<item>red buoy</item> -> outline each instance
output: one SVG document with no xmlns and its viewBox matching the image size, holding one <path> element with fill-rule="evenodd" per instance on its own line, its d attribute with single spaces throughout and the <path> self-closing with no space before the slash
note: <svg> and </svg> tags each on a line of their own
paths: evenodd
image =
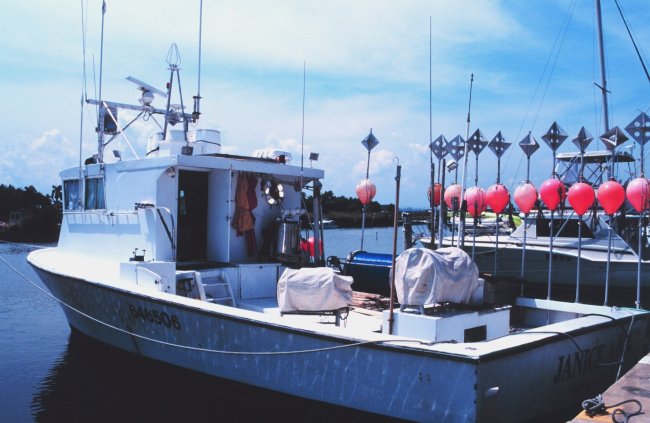
<svg viewBox="0 0 650 423">
<path fill-rule="evenodd" d="M 495 184 L 489 188 L 486 192 L 485 196 L 485 200 L 488 206 L 492 209 L 494 213 L 501 214 L 510 201 L 510 195 L 506 187 L 500 184 Z"/>
<path fill-rule="evenodd" d="M 454 183 L 445 189 L 444 195 L 444 199 L 449 209 L 454 210 L 458 210 L 460 207 L 460 201 L 461 189 L 460 185 Z M 455 203 L 455 208 L 454 205 L 453 198 L 456 198 Z"/>
<path fill-rule="evenodd" d="M 562 182 L 556 179 L 549 179 L 542 184 L 540 188 L 540 196 L 542 200 L 548 208 L 550 210 L 555 210 L 562 203 L 563 203 L 566 197 L 566 193 L 564 185 Z"/>
<path fill-rule="evenodd" d="M 516 189 L 514 193 L 514 199 L 516 203 L 520 209 L 524 214 L 528 214 L 534 206 L 538 198 L 538 194 L 537 190 L 533 184 L 529 182 L 519 185 Z"/>
<path fill-rule="evenodd" d="M 356 193 L 358 197 L 362 204 L 366 205 L 370 203 L 374 197 L 376 193 L 376 187 L 374 183 L 368 179 L 364 179 L 358 183 L 356 189 Z"/>
<path fill-rule="evenodd" d="M 474 217 L 478 217 L 480 215 L 486 210 L 487 206 L 485 199 L 485 192 L 481 187 L 476 186 L 470 188 L 466 190 L 465 195 L 465 199 L 467 202 L 467 210 L 470 215 Z"/>
<path fill-rule="evenodd" d="M 568 192 L 567 197 L 570 204 L 578 215 L 581 216 L 585 214 L 593 204 L 595 199 L 595 194 L 593 188 L 588 184 L 580 182 L 571 186 Z"/>
<path fill-rule="evenodd" d="M 625 190 L 617 181 L 607 181 L 598 188 L 597 195 L 598 200 L 605 211 L 609 215 L 613 215 L 621 206 L 625 200 Z"/>
<path fill-rule="evenodd" d="M 646 212 L 650 207 L 650 182 L 645 178 L 637 178 L 629 183 L 626 191 L 627 199 L 637 212 Z"/>
<path fill-rule="evenodd" d="M 440 200 L 441 184 L 434 184 L 434 207 L 436 207 L 440 205 Z M 429 187 L 428 192 L 428 198 L 430 202 L 431 196 L 431 187 Z"/>
</svg>

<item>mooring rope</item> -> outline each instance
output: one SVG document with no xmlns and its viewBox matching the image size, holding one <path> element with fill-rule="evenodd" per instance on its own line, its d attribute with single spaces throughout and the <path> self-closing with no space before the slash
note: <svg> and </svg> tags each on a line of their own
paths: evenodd
<svg viewBox="0 0 650 423">
<path fill-rule="evenodd" d="M 607 409 L 620 406 L 627 403 L 636 403 L 638 406 L 638 410 L 633 412 L 627 413 L 623 408 L 616 408 L 611 415 L 613 423 L 627 423 L 631 417 L 641 414 L 642 409 L 642 405 L 638 400 L 634 399 L 625 400 L 609 406 L 606 406 L 603 400 L 602 395 L 598 395 L 597 397 L 583 401 L 581 407 L 585 410 L 585 414 L 591 418 L 599 414 L 603 415 L 608 414 Z M 618 420 L 617 417 L 619 414 L 623 416 L 623 420 Z"/>
</svg>

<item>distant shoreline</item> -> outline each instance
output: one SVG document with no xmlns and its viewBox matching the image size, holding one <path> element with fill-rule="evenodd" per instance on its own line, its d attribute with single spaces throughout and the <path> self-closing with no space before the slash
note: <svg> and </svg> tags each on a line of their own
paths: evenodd
<svg viewBox="0 0 650 423">
<path fill-rule="evenodd" d="M 22 230 L 15 230 L 13 231 L 0 231 L 0 241 L 12 242 L 19 243 L 23 243 L 27 242 L 32 243 L 51 243 L 58 242 L 59 236 L 57 232 L 55 237 L 52 233 L 47 236 L 35 235 Z"/>
</svg>

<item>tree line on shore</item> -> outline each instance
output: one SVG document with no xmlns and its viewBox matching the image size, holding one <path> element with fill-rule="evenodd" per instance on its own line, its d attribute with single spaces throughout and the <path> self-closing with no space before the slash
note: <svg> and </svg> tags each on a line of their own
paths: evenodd
<svg viewBox="0 0 650 423">
<path fill-rule="evenodd" d="M 363 205 L 358 198 L 341 196 L 335 196 L 332 190 L 321 192 L 321 205 L 324 217 L 335 221 L 339 228 L 357 228 L 361 226 L 363 215 Z M 366 227 L 377 227 L 392 226 L 393 222 L 394 204 L 383 205 L 373 200 L 367 207 L 366 214 Z M 308 196 L 303 192 L 304 206 L 312 217 L 313 214 L 313 196 Z"/>
<path fill-rule="evenodd" d="M 51 194 L 43 194 L 37 191 L 33 185 L 23 188 L 17 188 L 11 185 L 1 184 L 0 189 L 0 222 L 3 222 L 0 234 L 0 239 L 15 241 L 42 242 L 52 242 L 58 239 L 62 214 L 62 185 L 54 186 Z M 12 213 L 21 215 L 20 222 L 10 225 Z"/>
</svg>

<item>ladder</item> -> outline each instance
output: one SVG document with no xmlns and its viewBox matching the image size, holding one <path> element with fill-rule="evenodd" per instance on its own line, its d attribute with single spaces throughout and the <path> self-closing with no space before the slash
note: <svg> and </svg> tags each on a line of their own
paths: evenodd
<svg viewBox="0 0 650 423">
<path fill-rule="evenodd" d="M 216 303 L 225 305 L 229 305 L 236 308 L 237 306 L 228 276 L 225 270 L 219 269 L 200 272 L 194 272 L 194 277 L 196 285 L 198 289 L 200 300 L 212 303 Z M 206 295 L 206 288 L 208 292 Z"/>
</svg>

